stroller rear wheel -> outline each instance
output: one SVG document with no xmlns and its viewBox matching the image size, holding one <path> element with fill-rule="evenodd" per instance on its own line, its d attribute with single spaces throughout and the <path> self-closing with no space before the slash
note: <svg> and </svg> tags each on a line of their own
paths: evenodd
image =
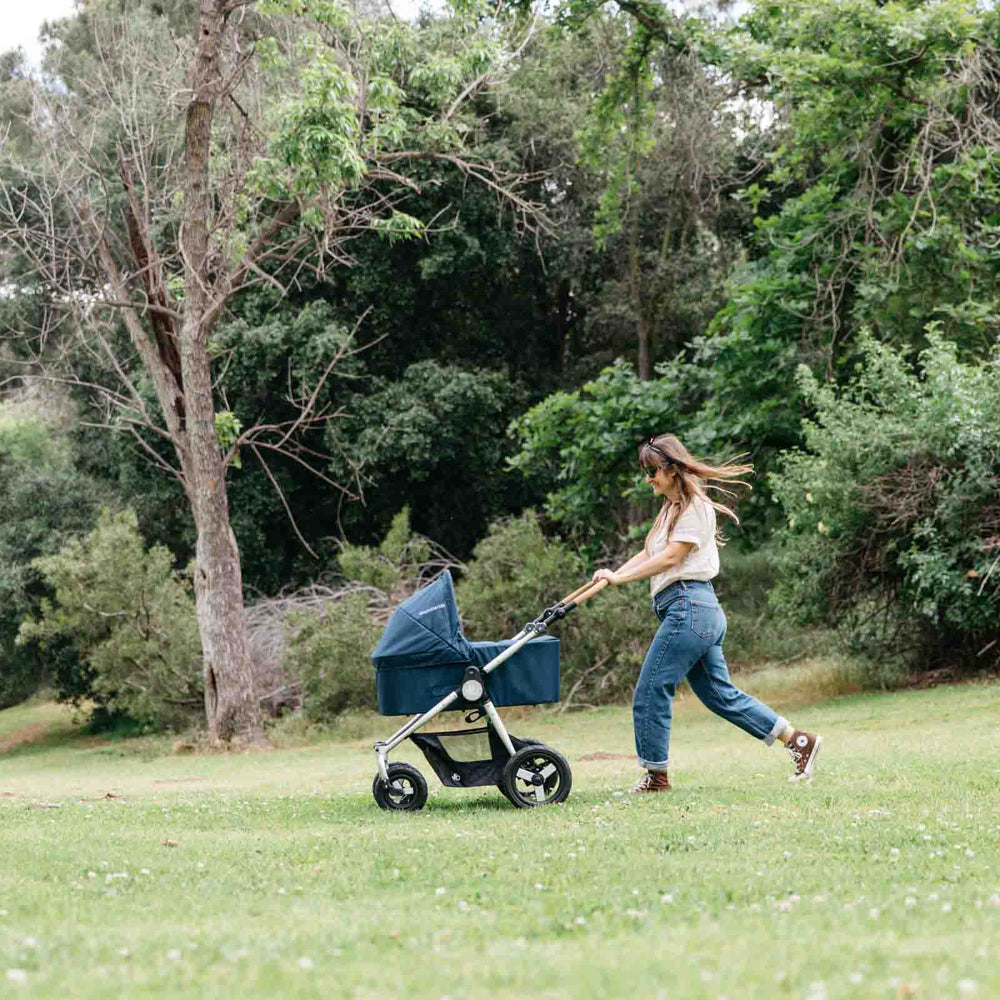
<svg viewBox="0 0 1000 1000">
<path fill-rule="evenodd" d="M 568 797 L 573 782 L 569 764 L 563 756 L 552 748 L 539 744 L 521 748 L 504 766 L 501 782 L 501 789 L 506 797 L 518 808 L 528 808 L 561 803 Z"/>
<path fill-rule="evenodd" d="M 384 810 L 405 811 L 415 811 L 423 808 L 427 800 L 428 794 L 427 782 L 418 769 L 406 763 L 393 763 L 388 765 L 389 784 L 385 786 L 380 775 L 376 774 L 373 784 L 373 795 L 377 804 Z"/>
</svg>

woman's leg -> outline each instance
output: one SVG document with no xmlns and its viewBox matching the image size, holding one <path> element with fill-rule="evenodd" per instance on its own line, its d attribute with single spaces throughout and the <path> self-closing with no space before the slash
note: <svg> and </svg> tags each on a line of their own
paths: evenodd
<svg viewBox="0 0 1000 1000">
<path fill-rule="evenodd" d="M 672 716 L 672 702 L 678 685 L 705 653 L 706 640 L 692 630 L 690 622 L 690 607 L 687 600 L 678 600 L 667 609 L 644 661 L 633 697 L 633 714 L 636 750 L 639 765 L 651 771 L 666 771 L 669 758 L 669 745 Z"/>
<path fill-rule="evenodd" d="M 788 721 L 773 711 L 770 707 L 735 687 L 730 678 L 722 646 L 725 635 L 724 630 L 722 635 L 705 653 L 689 672 L 687 679 L 693 691 L 708 708 L 756 738 L 761 739 L 769 746 L 790 727 Z"/>
</svg>

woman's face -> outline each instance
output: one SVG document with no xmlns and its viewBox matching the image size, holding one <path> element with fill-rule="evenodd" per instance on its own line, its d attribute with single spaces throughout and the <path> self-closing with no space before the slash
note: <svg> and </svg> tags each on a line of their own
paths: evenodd
<svg viewBox="0 0 1000 1000">
<path fill-rule="evenodd" d="M 658 496 L 671 497 L 673 492 L 671 488 L 674 479 L 674 475 L 673 471 L 659 467 L 654 470 L 647 467 L 645 471 L 646 481 L 651 487 L 654 494 Z"/>
</svg>

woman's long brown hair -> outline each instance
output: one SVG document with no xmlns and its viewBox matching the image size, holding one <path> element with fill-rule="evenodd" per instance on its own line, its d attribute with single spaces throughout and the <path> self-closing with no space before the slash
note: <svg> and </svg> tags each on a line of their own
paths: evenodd
<svg viewBox="0 0 1000 1000">
<path fill-rule="evenodd" d="M 674 471 L 681 495 L 679 504 L 666 499 L 646 540 L 647 547 L 653 534 L 666 524 L 668 541 L 678 519 L 697 495 L 717 511 L 739 523 L 736 513 L 729 507 L 712 499 L 707 493 L 707 489 L 716 489 L 730 497 L 736 495 L 728 486 L 752 488 L 741 478 L 752 473 L 754 466 L 737 461 L 741 456 L 720 465 L 714 465 L 694 458 L 675 435 L 665 434 L 651 438 L 638 447 L 639 461 L 644 468 L 663 468 Z M 717 527 L 717 544 L 724 544 L 721 532 Z"/>
</svg>

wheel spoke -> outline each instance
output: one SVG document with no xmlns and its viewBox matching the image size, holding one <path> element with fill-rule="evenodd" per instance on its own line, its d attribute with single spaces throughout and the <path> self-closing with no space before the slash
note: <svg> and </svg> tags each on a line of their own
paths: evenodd
<svg viewBox="0 0 1000 1000">
<path fill-rule="evenodd" d="M 536 802 L 543 803 L 546 801 L 546 792 L 543 785 L 537 785 L 534 790 Z"/>
<path fill-rule="evenodd" d="M 555 765 L 550 762 L 547 766 L 542 768 L 539 772 L 544 779 L 547 779 L 551 776 L 556 773 L 557 770 Z"/>
<path fill-rule="evenodd" d="M 536 773 L 525 768 L 519 768 L 517 772 L 517 777 L 525 782 L 532 783 L 535 774 Z"/>
</svg>

